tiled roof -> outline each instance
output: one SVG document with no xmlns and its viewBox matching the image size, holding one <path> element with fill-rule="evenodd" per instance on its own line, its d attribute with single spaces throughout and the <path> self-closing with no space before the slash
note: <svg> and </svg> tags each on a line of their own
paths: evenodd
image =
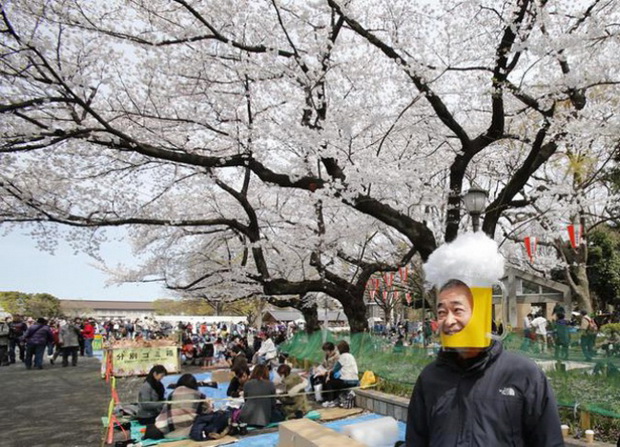
<svg viewBox="0 0 620 447">
<path fill-rule="evenodd" d="M 153 311 L 154 309 L 153 302 L 139 301 L 115 301 L 93 300 L 61 300 L 61 307 L 64 309 L 91 309 L 95 311 L 100 310 L 122 310 L 126 311 L 131 310 Z"/>
</svg>

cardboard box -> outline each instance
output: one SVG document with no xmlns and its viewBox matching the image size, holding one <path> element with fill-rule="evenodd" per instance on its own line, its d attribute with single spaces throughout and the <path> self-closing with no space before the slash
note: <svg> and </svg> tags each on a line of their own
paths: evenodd
<svg viewBox="0 0 620 447">
<path fill-rule="evenodd" d="M 234 375 L 231 370 L 214 370 L 211 374 L 211 381 L 213 381 L 219 383 L 223 383 L 230 382 L 230 381 Z"/>
<path fill-rule="evenodd" d="M 281 423 L 279 426 L 279 442 L 278 447 L 366 447 L 366 446 L 346 436 L 309 419 L 298 419 Z"/>
</svg>

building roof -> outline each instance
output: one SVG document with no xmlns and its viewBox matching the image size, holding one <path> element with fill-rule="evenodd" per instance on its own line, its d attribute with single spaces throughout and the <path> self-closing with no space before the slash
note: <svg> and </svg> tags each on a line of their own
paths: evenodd
<svg viewBox="0 0 620 447">
<path fill-rule="evenodd" d="M 116 310 L 127 311 L 131 310 L 140 311 L 154 311 L 154 307 L 153 302 L 137 301 L 115 301 L 93 300 L 61 300 L 61 307 L 64 309 L 82 309 L 87 308 L 95 311 L 102 310 Z"/>
<path fill-rule="evenodd" d="M 304 318 L 302 313 L 296 310 L 265 310 L 264 315 L 268 313 L 270 315 L 277 321 L 285 322 L 294 321 L 301 319 L 303 320 Z M 343 311 L 327 311 L 327 317 L 328 321 L 349 321 Z M 318 317 L 319 321 L 323 321 L 325 318 L 325 311 L 318 308 Z"/>
<path fill-rule="evenodd" d="M 287 322 L 290 321 L 294 321 L 299 319 L 303 319 L 302 313 L 298 311 L 280 310 L 266 310 L 263 315 L 269 314 L 271 317 L 277 321 Z"/>
</svg>

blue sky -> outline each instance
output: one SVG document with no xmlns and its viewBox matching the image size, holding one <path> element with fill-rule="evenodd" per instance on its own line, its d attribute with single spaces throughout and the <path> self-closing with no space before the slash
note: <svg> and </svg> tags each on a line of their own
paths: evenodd
<svg viewBox="0 0 620 447">
<path fill-rule="evenodd" d="M 5 236 L 0 235 L 0 291 L 19 291 L 27 293 L 49 293 L 61 299 L 108 300 L 149 301 L 159 298 L 170 297 L 169 293 L 156 283 L 114 285 L 106 286 L 107 276 L 92 265 L 94 261 L 88 256 L 84 254 L 75 255 L 73 249 L 64 241 L 60 240 L 54 255 L 39 250 L 31 237 L 22 232 L 16 230 Z M 130 245 L 116 241 L 103 247 L 103 259 L 112 266 L 120 263 L 131 265 L 132 257 Z"/>
</svg>

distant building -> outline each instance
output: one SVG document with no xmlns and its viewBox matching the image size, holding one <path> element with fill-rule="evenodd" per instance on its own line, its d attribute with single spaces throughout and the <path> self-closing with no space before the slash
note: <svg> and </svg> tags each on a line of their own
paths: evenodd
<svg viewBox="0 0 620 447">
<path fill-rule="evenodd" d="M 300 321 L 304 321 L 303 315 L 300 311 L 289 308 L 282 310 L 270 309 L 263 312 L 263 324 L 286 323 Z M 318 318 L 320 323 L 323 323 L 326 317 L 330 326 L 343 324 L 347 324 L 348 320 L 343 311 L 324 310 L 320 309 L 318 311 Z"/>
<path fill-rule="evenodd" d="M 137 301 L 114 301 L 92 300 L 60 300 L 63 313 L 68 316 L 92 317 L 99 320 L 112 319 L 131 319 L 142 318 L 146 316 L 153 317 L 155 313 L 153 302 Z"/>
</svg>

